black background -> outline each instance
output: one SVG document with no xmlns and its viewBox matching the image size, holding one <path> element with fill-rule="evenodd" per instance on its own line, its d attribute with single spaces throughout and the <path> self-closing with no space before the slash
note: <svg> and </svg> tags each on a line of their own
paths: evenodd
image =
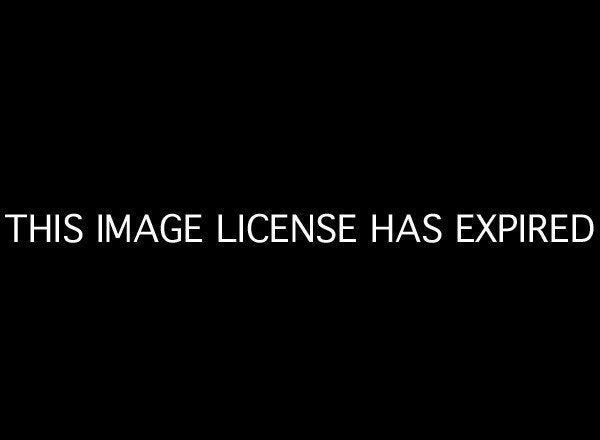
<svg viewBox="0 0 600 440">
<path fill-rule="evenodd" d="M 174 430 L 187 421 L 203 426 L 207 419 L 226 429 L 273 428 L 281 422 L 288 433 L 328 420 L 331 430 L 401 428 L 407 419 L 427 430 L 473 428 L 481 421 L 488 430 L 511 429 L 515 422 L 532 421 L 531 427 L 573 428 L 573 413 L 582 421 L 588 412 L 585 398 L 593 392 L 593 342 L 597 335 L 594 275 L 597 241 L 586 245 L 518 246 L 461 246 L 455 243 L 453 219 L 457 213 L 585 213 L 597 219 L 593 154 L 597 94 L 591 30 L 580 17 L 549 20 L 539 15 L 451 11 L 310 14 L 237 10 L 218 15 L 211 11 L 153 15 L 120 13 L 100 20 L 99 12 L 63 22 L 29 12 L 7 34 L 3 63 L 3 109 L 2 212 L 42 213 L 151 212 L 201 213 L 209 218 L 219 212 L 355 212 L 361 214 L 361 244 L 318 247 L 271 246 L 259 248 L 178 247 L 14 246 L 3 240 L 3 324 L 11 413 L 22 416 L 37 408 L 53 426 L 82 420 L 88 426 L 108 427 L 114 421 L 133 420 L 135 426 Z M 447 222 L 444 241 L 438 246 L 371 247 L 365 221 L 373 213 L 440 213 Z"/>
</svg>

